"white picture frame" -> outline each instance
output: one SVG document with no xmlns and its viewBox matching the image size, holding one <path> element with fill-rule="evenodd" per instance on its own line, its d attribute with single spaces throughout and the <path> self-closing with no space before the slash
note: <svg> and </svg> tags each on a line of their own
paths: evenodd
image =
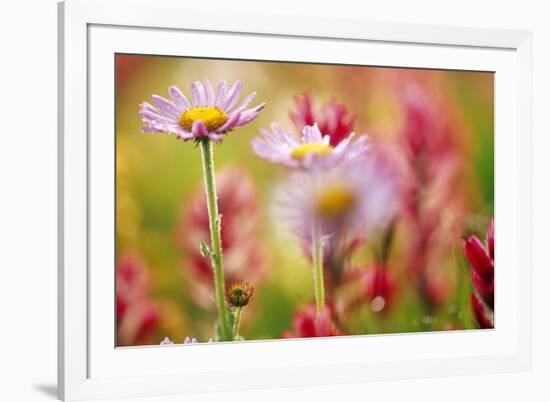
<svg viewBox="0 0 550 402">
<path fill-rule="evenodd" d="M 65 400 L 155 396 L 184 393 L 353 382 L 361 381 L 530 370 L 532 358 L 531 313 L 532 226 L 531 115 L 531 54 L 532 40 L 530 32 L 348 20 L 326 20 L 301 16 L 218 14 L 210 10 L 188 10 L 177 0 L 70 0 L 59 4 L 59 235 L 58 396 Z M 115 351 L 111 317 L 98 314 L 115 301 L 94 296 L 98 293 L 113 294 L 108 272 L 113 266 L 94 270 L 95 261 L 110 257 L 108 249 L 102 251 L 99 238 L 109 239 L 109 228 L 90 211 L 109 211 L 106 193 L 113 186 L 107 181 L 105 188 L 97 187 L 97 178 L 112 176 L 113 165 L 94 162 L 108 159 L 111 137 L 93 134 L 113 127 L 113 78 L 108 60 L 115 52 L 174 54 L 262 59 L 335 62 L 433 68 L 478 69 L 495 71 L 495 165 L 496 206 L 499 268 L 496 304 L 499 315 L 496 330 L 350 337 L 338 339 L 294 340 L 208 345 L 192 348 L 133 348 Z M 207 43 L 206 37 L 232 46 L 181 47 L 185 35 L 202 38 L 198 43 Z M 248 53 L 236 51 L 238 43 L 247 44 Z M 247 356 L 246 362 L 238 364 L 238 357 Z"/>
</svg>

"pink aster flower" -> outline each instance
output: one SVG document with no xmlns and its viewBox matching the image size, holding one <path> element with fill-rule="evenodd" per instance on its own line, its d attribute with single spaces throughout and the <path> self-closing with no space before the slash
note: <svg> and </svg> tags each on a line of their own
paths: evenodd
<svg viewBox="0 0 550 402">
<path fill-rule="evenodd" d="M 308 91 L 294 97 L 295 108 L 290 110 L 289 115 L 296 128 L 300 131 L 306 126 L 318 125 L 321 132 L 330 135 L 330 145 L 335 147 L 352 133 L 355 120 L 355 114 L 349 111 L 345 105 L 337 103 L 335 100 L 331 100 L 322 105 L 320 109 L 315 109 L 313 103 L 312 95 Z"/>
<path fill-rule="evenodd" d="M 144 123 L 143 131 L 153 133 L 171 133 L 184 140 L 207 138 L 213 141 L 221 141 L 223 135 L 238 127 L 242 126 L 253 121 L 264 107 L 264 102 L 252 108 L 246 109 L 256 94 L 254 91 L 249 95 L 237 106 L 243 86 L 242 81 L 237 81 L 228 89 L 226 81 L 220 81 L 215 91 L 208 79 L 202 82 L 196 80 L 191 86 L 192 99 L 190 101 L 177 86 L 170 86 L 168 90 L 170 99 L 156 95 L 152 96 L 152 104 L 144 101 L 140 106 L 140 115 Z"/>
<path fill-rule="evenodd" d="M 262 158 L 292 168 L 330 167 L 356 159 L 365 153 L 368 149 L 367 136 L 363 135 L 353 142 L 354 132 L 334 146 L 331 145 L 331 137 L 327 134 L 323 135 L 317 124 L 304 127 L 300 136 L 282 130 L 277 124 L 273 122 L 271 131 L 260 129 L 261 137 L 253 138 L 252 145 L 253 151 Z"/>
<path fill-rule="evenodd" d="M 385 225 L 392 219 L 397 211 L 397 177 L 384 161 L 370 153 L 352 163 L 328 170 L 320 171 L 313 175 L 303 172 L 295 172 L 288 180 L 280 186 L 275 195 L 276 203 L 275 211 L 277 216 L 287 223 L 291 230 L 301 238 L 306 250 L 311 246 L 313 222 L 318 222 L 325 247 L 325 254 L 337 248 L 337 244 L 344 240 L 348 241 Z"/>
</svg>

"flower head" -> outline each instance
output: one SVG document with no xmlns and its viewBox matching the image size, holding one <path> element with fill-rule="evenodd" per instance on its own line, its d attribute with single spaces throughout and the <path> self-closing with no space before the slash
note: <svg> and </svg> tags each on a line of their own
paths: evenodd
<svg viewBox="0 0 550 402">
<path fill-rule="evenodd" d="M 333 315 L 331 307 L 326 307 L 322 312 L 317 313 L 315 306 L 309 305 L 296 312 L 293 318 L 293 323 L 294 331 L 286 331 L 282 334 L 284 338 L 299 338 L 336 336 L 341 335 L 341 333 L 333 322 Z"/>
<path fill-rule="evenodd" d="M 352 133 L 355 120 L 355 114 L 348 111 L 345 105 L 340 104 L 333 100 L 331 100 L 322 105 L 321 108 L 316 110 L 313 105 L 313 100 L 310 92 L 305 92 L 294 97 L 295 107 L 288 113 L 296 128 L 300 131 L 306 126 L 318 125 L 321 132 L 330 135 L 330 145 L 335 147 Z"/>
<path fill-rule="evenodd" d="M 317 124 L 304 127 L 300 136 L 282 130 L 277 124 L 273 123 L 271 127 L 273 131 L 261 130 L 261 137 L 253 138 L 252 145 L 253 151 L 259 156 L 267 160 L 292 168 L 331 167 L 356 159 L 365 153 L 368 149 L 366 136 L 359 137 L 356 141 L 352 141 L 354 134 L 352 133 L 346 138 L 342 140 L 335 146 L 331 145 L 331 137 L 327 134 L 323 135 Z"/>
<path fill-rule="evenodd" d="M 351 163 L 333 169 L 320 171 L 313 175 L 302 172 L 296 172 L 277 190 L 275 210 L 277 217 L 286 222 L 290 229 L 302 239 L 305 250 L 310 250 L 314 221 L 320 227 L 326 253 L 337 249 L 343 240 L 348 241 L 376 229 L 391 221 L 397 209 L 397 180 L 389 166 L 372 154 Z"/>
<path fill-rule="evenodd" d="M 152 96 L 152 104 L 144 101 L 140 106 L 140 115 L 144 123 L 143 131 L 154 133 L 171 133 L 184 140 L 198 140 L 206 138 L 218 142 L 222 140 L 222 135 L 227 133 L 254 120 L 265 106 L 264 102 L 252 108 L 246 109 L 256 94 L 253 92 L 249 95 L 237 106 L 243 86 L 242 81 L 237 81 L 228 89 L 226 81 L 220 81 L 215 91 L 208 79 L 203 81 L 195 81 L 191 86 L 192 97 L 190 102 L 178 87 L 170 86 L 168 90 L 170 99 L 156 95 Z"/>
<path fill-rule="evenodd" d="M 239 308 L 247 306 L 252 298 L 254 293 L 254 289 L 249 283 L 245 282 L 240 282 L 230 285 L 227 289 L 225 295 L 226 300 L 231 306 Z"/>
</svg>

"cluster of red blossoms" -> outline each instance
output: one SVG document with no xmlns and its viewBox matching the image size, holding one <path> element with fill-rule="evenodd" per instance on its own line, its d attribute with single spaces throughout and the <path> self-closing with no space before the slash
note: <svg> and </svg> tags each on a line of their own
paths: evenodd
<svg viewBox="0 0 550 402">
<path fill-rule="evenodd" d="M 463 240 L 463 246 L 464 252 L 471 266 L 471 275 L 474 291 L 471 295 L 471 300 L 474 318 L 478 326 L 485 329 L 494 328 L 494 222 L 491 218 L 486 236 L 485 243 L 482 243 L 477 236 L 473 235 Z"/>
<path fill-rule="evenodd" d="M 118 260 L 116 278 L 116 308 L 117 330 L 117 344 L 122 346 L 149 343 L 148 339 L 152 332 L 156 327 L 160 319 L 160 310 L 156 303 L 149 298 L 149 285 L 148 270 L 144 263 L 137 255 L 127 253 L 121 255 Z"/>
</svg>

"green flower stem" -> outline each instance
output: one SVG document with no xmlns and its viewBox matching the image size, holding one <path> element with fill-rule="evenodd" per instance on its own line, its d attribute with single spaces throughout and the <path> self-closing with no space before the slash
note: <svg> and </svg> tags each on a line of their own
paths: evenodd
<svg viewBox="0 0 550 402">
<path fill-rule="evenodd" d="M 235 339 L 240 335 L 238 334 L 242 315 L 242 313 L 243 307 L 237 307 L 235 310 L 234 322 L 233 327 L 233 339 Z"/>
<path fill-rule="evenodd" d="M 200 141 L 203 169 L 209 219 L 209 227 L 211 238 L 211 250 L 210 254 L 214 277 L 215 299 L 218 312 L 221 341 L 232 341 L 229 325 L 229 318 L 227 309 L 224 299 L 225 285 L 222 254 L 221 231 L 221 217 L 218 212 L 217 195 L 215 181 L 213 151 L 213 146 L 209 139 Z"/>
<path fill-rule="evenodd" d="M 323 271 L 323 245 L 320 231 L 319 222 L 314 221 L 312 225 L 312 248 L 311 252 L 312 256 L 313 280 L 314 284 L 314 291 L 317 313 L 319 313 L 323 311 L 325 304 L 325 295 Z"/>
</svg>

